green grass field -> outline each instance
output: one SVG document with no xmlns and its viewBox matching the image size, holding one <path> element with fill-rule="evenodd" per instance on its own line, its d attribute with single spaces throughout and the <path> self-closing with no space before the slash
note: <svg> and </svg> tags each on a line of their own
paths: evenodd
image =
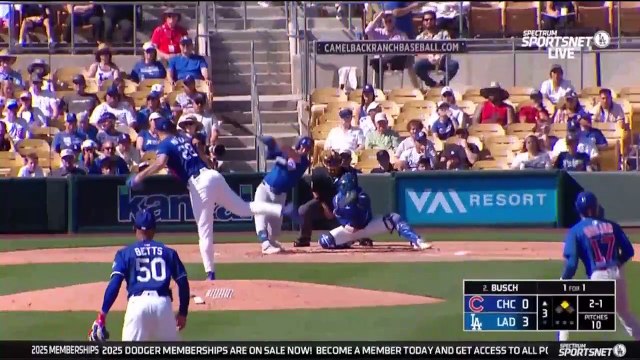
<svg viewBox="0 0 640 360">
<path fill-rule="evenodd" d="M 195 312 L 190 314 L 187 327 L 182 334 L 184 340 L 553 340 L 554 333 L 463 333 L 462 328 L 462 280 L 466 278 L 488 278 L 557 279 L 563 264 L 555 261 L 466 261 L 456 262 L 317 264 L 217 264 L 216 269 L 220 279 L 270 279 L 298 281 L 392 291 L 443 298 L 445 302 L 429 305 L 327 310 L 244 311 Z M 0 295 L 73 284 L 108 280 L 111 263 L 70 263 L 66 264 L 33 264 L 0 266 Z M 18 339 L 49 340 L 83 340 L 95 316 L 94 312 L 2 312 L 0 316 L 0 340 Z M 26 238 L 0 241 L 0 251 L 43 248 L 118 245 L 126 244 L 132 237 L 96 237 L 50 238 Z M 501 240 L 557 241 L 563 237 L 560 233 L 518 230 L 500 231 L 433 232 L 427 236 L 433 240 Z M 620 330 L 616 333 L 573 334 L 571 340 L 628 340 L 627 334 Z M 113 339 L 120 339 L 123 312 L 111 312 L 107 324 Z M 238 242 L 255 241 L 252 236 L 236 237 L 231 233 L 219 234 L 215 235 L 217 242 Z M 168 243 L 195 243 L 194 237 L 179 237 L 164 235 L 159 238 Z M 627 278 L 632 279 L 640 277 L 640 266 L 636 263 L 627 267 Z M 636 300 L 640 295 L 640 287 L 630 280 L 629 297 Z M 187 264 L 189 273 L 201 274 L 201 264 Z M 640 315 L 640 302 L 631 301 L 633 309 Z"/>
</svg>

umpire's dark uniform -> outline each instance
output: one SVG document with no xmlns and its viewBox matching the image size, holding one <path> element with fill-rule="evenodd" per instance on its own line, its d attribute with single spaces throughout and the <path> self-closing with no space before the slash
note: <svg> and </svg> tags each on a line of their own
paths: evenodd
<svg viewBox="0 0 640 360">
<path fill-rule="evenodd" d="M 344 173 L 357 170 L 353 168 L 349 168 L 339 167 L 333 171 L 329 171 L 327 167 L 323 166 L 312 169 L 310 188 L 314 194 L 314 198 L 301 206 L 299 210 L 302 220 L 299 238 L 294 243 L 294 247 L 303 247 L 310 246 L 311 238 L 315 223 L 319 220 L 324 221 L 326 227 L 335 228 L 340 225 L 333 215 L 329 218 L 325 212 L 323 204 L 333 213 L 333 198 L 337 193 L 337 181 Z M 362 241 L 370 242 L 369 238 Z"/>
</svg>

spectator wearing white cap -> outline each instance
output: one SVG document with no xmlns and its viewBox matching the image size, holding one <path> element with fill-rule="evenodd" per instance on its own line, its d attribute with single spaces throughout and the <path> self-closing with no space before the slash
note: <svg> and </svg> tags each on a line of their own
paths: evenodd
<svg viewBox="0 0 640 360">
<path fill-rule="evenodd" d="M 376 130 L 368 133 L 366 136 L 365 144 L 365 148 L 370 149 L 377 149 L 394 150 L 398 147 L 399 141 L 399 135 L 393 130 L 388 127 L 388 122 L 387 115 L 383 112 L 375 114 Z"/>
<path fill-rule="evenodd" d="M 366 109 L 366 116 L 360 118 L 358 126 L 363 132 L 366 138 L 368 133 L 376 130 L 376 126 L 374 120 L 376 115 L 382 111 L 379 103 L 374 101 L 369 104 Z"/>
<path fill-rule="evenodd" d="M 20 110 L 19 108 L 18 116 L 25 120 L 29 128 L 30 129 L 43 127 L 48 125 L 49 118 L 45 116 L 45 115 L 41 108 L 33 106 L 32 97 L 30 93 L 25 91 L 20 94 L 19 98 L 21 105 Z"/>
<path fill-rule="evenodd" d="M 51 146 L 53 150 L 59 153 L 63 150 L 69 148 L 77 151 L 81 148 L 81 144 L 86 140 L 86 135 L 78 132 L 77 117 L 74 113 L 68 113 L 65 118 L 65 130 L 60 132 L 55 135 L 53 140 Z"/>
<path fill-rule="evenodd" d="M 458 107 L 456 103 L 455 94 L 452 88 L 448 86 L 442 87 L 441 94 L 442 102 L 445 102 L 449 104 L 448 115 L 451 120 L 453 120 L 457 128 L 460 127 L 464 127 L 468 122 L 468 116 Z M 425 126 L 429 130 L 438 119 L 440 115 L 435 110 L 427 120 Z"/>
<path fill-rule="evenodd" d="M 17 177 L 45 177 L 43 170 L 38 164 L 38 156 L 34 153 L 29 153 L 25 158 L 26 164 L 20 168 Z"/>
<path fill-rule="evenodd" d="M 152 42 L 147 42 L 143 44 L 143 56 L 141 60 L 135 64 L 130 74 L 130 79 L 137 83 L 147 79 L 165 79 L 167 75 L 166 69 L 162 62 L 159 61 L 157 57 L 157 50 L 155 46 Z"/>
<path fill-rule="evenodd" d="M 18 116 L 19 104 L 15 99 L 10 99 L 6 101 L 6 117 L 3 119 L 7 126 L 7 132 L 14 144 L 18 144 L 22 140 L 31 136 L 28 130 L 28 126 L 25 120 Z"/>
<path fill-rule="evenodd" d="M 83 168 L 90 174 L 99 174 L 100 170 L 97 165 L 96 161 L 99 157 L 97 150 L 98 146 L 97 143 L 92 140 L 84 140 L 81 146 L 82 151 L 79 158 Z"/>
<path fill-rule="evenodd" d="M 71 175 L 86 175 L 87 173 L 85 170 L 77 166 L 77 162 L 75 153 L 70 149 L 64 149 L 61 153 L 62 164 L 60 168 L 55 170 L 52 174 L 52 176 L 58 176 L 65 177 Z"/>
<path fill-rule="evenodd" d="M 365 138 L 361 129 L 357 127 L 352 126 L 351 122 L 353 118 L 353 111 L 349 108 L 340 109 L 339 116 L 343 122 L 341 124 L 331 130 L 327 136 L 324 146 L 324 150 L 333 150 L 341 153 L 347 151 L 354 151 L 364 149 Z"/>
<path fill-rule="evenodd" d="M 156 113 L 163 117 L 168 119 L 172 116 L 170 110 L 165 107 L 161 106 L 162 92 L 152 91 L 147 95 L 147 101 L 146 106 L 137 112 L 136 119 L 136 128 L 140 131 L 149 128 L 150 124 L 150 118 L 151 114 Z"/>
<path fill-rule="evenodd" d="M 163 118 L 159 113 L 153 113 L 149 114 L 148 121 L 149 125 L 148 130 L 141 130 L 138 134 L 136 141 L 136 147 L 142 155 L 148 151 L 154 152 L 157 147 L 160 140 L 156 131 L 155 124 L 155 120 Z"/>
</svg>

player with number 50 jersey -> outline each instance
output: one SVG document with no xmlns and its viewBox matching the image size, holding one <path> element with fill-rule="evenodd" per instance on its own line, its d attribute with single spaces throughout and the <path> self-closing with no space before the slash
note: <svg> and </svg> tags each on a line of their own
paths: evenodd
<svg viewBox="0 0 640 360">
<path fill-rule="evenodd" d="M 623 267 L 634 255 L 634 249 L 630 241 L 620 226 L 616 223 L 603 218 L 602 209 L 599 205 L 596 196 L 590 192 L 581 192 L 576 199 L 575 207 L 582 219 L 567 232 L 564 244 L 565 267 L 561 279 L 568 280 L 574 278 L 580 260 L 584 264 L 587 277 L 593 280 L 616 280 L 616 309 L 618 316 L 626 331 L 637 340 L 640 340 L 640 325 L 630 310 L 628 301 L 627 290 Z M 558 340 L 563 341 L 568 340 L 568 331 L 559 331 Z"/>
<path fill-rule="evenodd" d="M 178 341 L 178 330 L 182 330 L 186 324 L 190 295 L 189 284 L 185 268 L 176 251 L 153 239 L 155 234 L 156 222 L 154 214 L 149 209 L 142 209 L 136 213 L 134 220 L 137 242 L 119 250 L 114 259 L 110 281 L 105 292 L 102 308 L 89 333 L 89 339 L 93 341 L 103 341 L 108 339 L 106 328 L 106 316 L 116 299 L 123 280 L 127 283 L 128 302 L 124 320 L 122 341 Z M 172 307 L 173 296 L 170 285 L 172 279 L 178 284 L 179 310 L 174 319 Z"/>
<path fill-rule="evenodd" d="M 168 119 L 161 118 L 155 120 L 155 125 L 160 141 L 158 145 L 156 161 L 134 177 L 130 178 L 127 184 L 133 189 L 137 188 L 145 178 L 156 173 L 166 167 L 187 187 L 190 197 L 194 217 L 196 221 L 198 230 L 200 251 L 205 271 L 209 280 L 215 280 L 213 240 L 214 242 L 213 224 L 216 205 L 220 205 L 230 212 L 243 217 L 247 217 L 258 214 L 276 217 L 288 216 L 297 222 L 297 213 L 291 204 L 287 205 L 263 202 L 246 202 L 231 189 L 224 178 L 218 171 L 208 168 L 203 159 L 205 155 L 197 151 L 192 145 L 190 140 L 183 135 L 176 132 L 175 125 Z"/>
</svg>

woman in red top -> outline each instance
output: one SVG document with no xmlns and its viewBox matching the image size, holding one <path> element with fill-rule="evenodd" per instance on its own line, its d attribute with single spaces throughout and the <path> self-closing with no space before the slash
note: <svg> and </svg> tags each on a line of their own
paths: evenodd
<svg viewBox="0 0 640 360">
<path fill-rule="evenodd" d="M 492 82 L 490 86 L 480 90 L 480 95 L 488 100 L 477 107 L 473 117 L 473 124 L 484 123 L 497 123 L 503 126 L 514 122 L 516 117 L 514 108 L 510 105 L 504 102 L 509 97 L 509 93 L 505 89 L 501 88 L 500 84 L 496 82 Z"/>
<path fill-rule="evenodd" d="M 548 122 L 550 119 L 550 115 L 548 111 L 544 106 L 542 93 L 538 89 L 534 89 L 530 95 L 530 101 L 525 103 L 519 108 L 518 113 L 518 119 L 520 123 L 527 123 L 538 124 L 541 122 Z"/>
<path fill-rule="evenodd" d="M 188 35 L 187 31 L 179 25 L 181 19 L 181 15 L 172 9 L 167 9 L 163 14 L 163 23 L 154 29 L 154 31 L 151 37 L 151 42 L 156 46 L 157 52 L 159 57 L 167 60 L 171 57 L 180 53 L 180 39 L 184 36 Z"/>
</svg>

